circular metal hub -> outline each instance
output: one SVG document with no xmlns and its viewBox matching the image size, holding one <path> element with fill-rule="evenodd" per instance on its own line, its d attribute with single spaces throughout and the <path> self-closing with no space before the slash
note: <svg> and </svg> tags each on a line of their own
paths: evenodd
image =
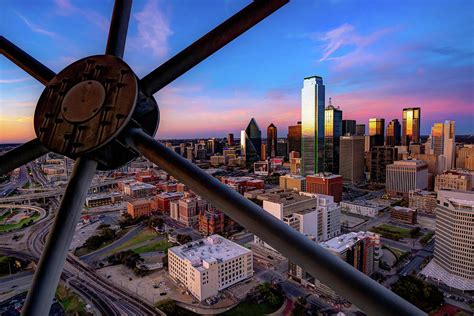
<svg viewBox="0 0 474 316">
<path fill-rule="evenodd" d="M 105 145 L 118 135 L 130 120 L 135 108 L 138 92 L 138 85 L 136 76 L 127 64 L 117 57 L 108 55 L 99 55 L 85 58 L 77 61 L 67 67 L 55 76 L 48 84 L 40 97 L 35 113 L 34 122 L 36 135 L 45 147 L 55 152 L 74 158 L 82 154 L 93 151 Z"/>
</svg>

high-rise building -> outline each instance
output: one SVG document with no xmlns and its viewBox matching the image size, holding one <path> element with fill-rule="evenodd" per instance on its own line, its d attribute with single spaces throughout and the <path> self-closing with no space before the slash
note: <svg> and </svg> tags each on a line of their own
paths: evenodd
<svg viewBox="0 0 474 316">
<path fill-rule="evenodd" d="M 432 128 L 430 138 L 431 139 L 430 152 L 432 154 L 439 155 L 443 156 L 444 160 L 444 170 L 449 170 L 455 167 L 455 122 L 447 120 L 443 123 L 435 123 Z"/>
<path fill-rule="evenodd" d="M 389 124 L 387 127 L 386 134 L 386 145 L 389 146 L 399 146 L 401 143 L 401 126 L 398 120 L 399 119 L 393 119 Z"/>
<path fill-rule="evenodd" d="M 420 128 L 421 114 L 421 110 L 418 106 L 417 108 L 403 108 L 402 132 L 402 145 L 407 146 L 411 143 L 420 143 Z"/>
<path fill-rule="evenodd" d="M 267 151 L 267 144 L 263 143 L 261 145 L 261 157 L 260 157 L 262 161 L 268 160 L 266 159 L 268 158 Z"/>
<path fill-rule="evenodd" d="M 334 202 L 339 203 L 342 199 L 343 183 L 343 179 L 341 175 L 337 175 L 328 173 L 318 173 L 320 174 L 310 175 L 306 176 L 306 192 L 311 193 L 322 194 L 332 196 L 334 197 Z"/>
<path fill-rule="evenodd" d="M 339 169 L 340 143 L 340 136 L 342 136 L 342 111 L 330 104 L 325 110 L 325 120 L 324 131 L 325 139 L 324 144 L 325 148 L 324 152 L 325 158 L 325 171 L 327 172 L 338 173 Z"/>
<path fill-rule="evenodd" d="M 240 138 L 242 156 L 244 156 L 246 160 L 247 165 L 253 165 L 254 162 L 259 161 L 261 152 L 261 131 L 255 119 L 253 117 L 249 123 L 246 129 L 241 131 L 241 140 Z"/>
<path fill-rule="evenodd" d="M 389 146 L 376 146 L 371 149 L 370 156 L 370 181 L 377 183 L 385 184 L 386 180 L 386 166 L 391 164 L 396 161 L 398 156 L 398 152 L 397 148 Z"/>
<path fill-rule="evenodd" d="M 374 146 L 382 146 L 384 145 L 385 137 L 384 138 L 385 132 L 385 119 L 381 118 L 370 118 L 369 121 L 369 135 L 371 138 L 371 147 Z"/>
<path fill-rule="evenodd" d="M 364 156 L 364 150 L 365 140 L 364 136 L 342 136 L 340 139 L 340 156 L 344 158 L 340 160 L 339 174 L 344 178 L 342 179 L 356 183 L 362 181 L 364 178 L 365 163 Z"/>
<path fill-rule="evenodd" d="M 364 124 L 356 124 L 356 131 L 355 136 L 364 136 L 366 132 L 366 125 Z"/>
<path fill-rule="evenodd" d="M 289 152 L 295 151 L 301 154 L 301 147 L 302 131 L 302 127 L 301 122 L 297 122 L 297 125 L 291 126 L 288 127 L 288 134 L 287 136 L 289 148 Z"/>
<path fill-rule="evenodd" d="M 342 120 L 342 135 L 345 136 L 349 136 L 356 135 L 356 121 L 354 120 Z M 364 129 L 365 131 L 365 126 Z"/>
<path fill-rule="evenodd" d="M 234 135 L 233 133 L 229 133 L 227 139 L 227 144 L 230 146 L 234 146 Z"/>
<path fill-rule="evenodd" d="M 274 158 L 277 154 L 277 130 L 276 126 L 272 123 L 267 127 L 267 142 L 266 147 L 267 153 L 267 157 L 272 158 Z"/>
<path fill-rule="evenodd" d="M 394 196 L 401 196 L 408 197 L 409 191 L 419 189 L 426 189 L 428 185 L 428 168 L 427 164 L 420 160 L 399 160 L 401 161 L 396 161 L 392 164 L 386 166 L 386 190 L 389 195 Z"/>
<path fill-rule="evenodd" d="M 438 192 L 436 212 L 436 236 L 434 254 L 434 259 L 425 268 L 421 273 L 436 282 L 441 282 L 450 287 L 464 291 L 474 291 L 474 233 L 474 223 L 473 219 L 474 207 L 474 192 L 467 192 L 447 191 L 441 190 Z"/>
<path fill-rule="evenodd" d="M 325 94 L 325 88 L 322 77 L 313 76 L 305 78 L 302 90 L 302 140 L 301 167 L 302 175 L 314 174 L 324 170 L 324 128 Z"/>
<path fill-rule="evenodd" d="M 444 145 L 443 143 L 444 127 L 442 123 L 435 123 L 432 127 L 430 136 L 431 142 L 430 149 L 431 149 L 430 153 L 437 155 L 442 155 L 443 153 Z"/>
<path fill-rule="evenodd" d="M 286 160 L 288 157 L 289 152 L 288 149 L 288 143 L 286 139 L 279 139 L 277 143 L 277 150 L 276 155 L 279 157 L 284 157 Z"/>
</svg>

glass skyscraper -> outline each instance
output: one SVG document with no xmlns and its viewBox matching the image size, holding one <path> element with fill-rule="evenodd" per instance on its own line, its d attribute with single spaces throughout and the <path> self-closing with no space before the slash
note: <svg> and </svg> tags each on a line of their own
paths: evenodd
<svg viewBox="0 0 474 316">
<path fill-rule="evenodd" d="M 338 109 L 331 105 L 329 105 L 325 110 L 325 123 L 324 127 L 325 139 L 325 171 L 335 173 L 333 174 L 338 174 L 339 169 L 340 143 L 340 138 L 342 135 L 342 111 Z"/>
<path fill-rule="evenodd" d="M 277 130 L 276 126 L 272 123 L 267 127 L 267 144 L 266 148 L 267 152 L 267 157 L 274 158 L 277 154 Z"/>
<path fill-rule="evenodd" d="M 240 138 L 242 155 L 244 156 L 248 165 L 254 162 L 259 161 L 261 154 L 261 131 L 255 119 L 253 117 L 249 123 L 246 129 L 241 131 L 241 140 Z"/>
<path fill-rule="evenodd" d="M 389 146 L 396 146 L 400 145 L 400 139 L 401 127 L 399 122 L 398 119 L 393 119 L 389 124 L 387 127 L 386 134 L 386 145 Z"/>
<path fill-rule="evenodd" d="M 402 145 L 407 146 L 412 142 L 415 143 L 420 143 L 420 128 L 421 114 L 421 110 L 418 106 L 418 108 L 403 108 L 402 132 Z"/>
<path fill-rule="evenodd" d="M 385 119 L 381 118 L 370 118 L 369 121 L 369 131 L 371 146 L 382 146 L 384 145 L 385 137 Z"/>
<path fill-rule="evenodd" d="M 313 174 L 324 171 L 324 125 L 325 103 L 325 88 L 322 77 L 315 76 L 305 78 L 302 90 L 302 136 L 301 171 L 302 175 L 306 175 Z"/>
</svg>

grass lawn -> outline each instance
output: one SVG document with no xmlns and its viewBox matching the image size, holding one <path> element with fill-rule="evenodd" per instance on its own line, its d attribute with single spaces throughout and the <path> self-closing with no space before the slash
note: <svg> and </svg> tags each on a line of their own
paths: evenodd
<svg viewBox="0 0 474 316">
<path fill-rule="evenodd" d="M 14 209 L 10 211 L 4 211 L 6 212 L 2 215 L 0 215 L 0 223 L 3 223 L 4 220 L 12 214 L 12 216 L 18 213 L 19 211 L 18 209 Z"/>
<path fill-rule="evenodd" d="M 275 312 L 281 305 L 276 307 L 272 307 L 272 306 L 266 303 L 258 304 L 254 304 L 256 303 L 250 301 L 246 301 L 241 303 L 234 308 L 226 312 L 220 314 L 218 315 L 225 316 L 238 316 L 242 315 L 249 316 L 258 316 L 267 314 Z"/>
<path fill-rule="evenodd" d="M 133 249 L 134 252 L 139 254 L 149 252 L 157 251 L 161 251 L 166 252 L 169 248 L 174 246 L 174 244 L 164 239 L 163 240 L 143 246 Z"/>
<path fill-rule="evenodd" d="M 158 237 L 158 235 L 154 229 L 149 228 L 145 228 L 132 238 L 125 243 L 118 247 L 113 249 L 108 253 L 114 253 L 119 252 L 134 246 L 145 241 L 151 240 L 152 239 Z"/>
<path fill-rule="evenodd" d="M 67 315 L 85 315 L 86 311 L 85 303 L 81 300 L 78 296 L 67 289 L 60 283 L 56 292 L 56 297 L 62 306 Z"/>
<path fill-rule="evenodd" d="M 383 224 L 375 227 L 373 227 L 369 230 L 371 231 L 379 234 L 383 237 L 395 240 L 398 240 L 402 238 L 410 238 L 412 234 L 410 234 L 412 230 L 395 226 L 387 224 Z"/>
<path fill-rule="evenodd" d="M 23 227 L 22 226 L 22 225 L 27 223 L 31 220 L 36 221 L 39 217 L 40 216 L 39 212 L 35 212 L 32 216 L 21 220 L 20 222 L 13 224 L 0 224 L 0 232 L 3 232 L 19 228 Z"/>
<path fill-rule="evenodd" d="M 422 245 L 424 245 L 431 239 L 434 234 L 434 233 L 435 232 L 431 231 L 426 234 L 419 240 Z"/>
</svg>

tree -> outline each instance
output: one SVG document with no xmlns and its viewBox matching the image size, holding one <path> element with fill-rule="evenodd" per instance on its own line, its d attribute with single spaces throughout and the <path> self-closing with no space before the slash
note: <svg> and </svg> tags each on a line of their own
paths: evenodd
<svg viewBox="0 0 474 316">
<path fill-rule="evenodd" d="M 444 300 L 443 293 L 434 286 L 426 282 L 415 277 L 410 275 L 400 278 L 396 283 L 392 285 L 392 291 L 415 305 L 424 311 L 429 312 L 438 308 L 443 304 Z"/>
<path fill-rule="evenodd" d="M 148 225 L 149 227 L 161 229 L 164 223 L 164 220 L 162 218 L 156 217 L 150 217 L 148 221 Z"/>
<path fill-rule="evenodd" d="M 413 239 L 414 238 L 418 237 L 419 234 L 421 229 L 419 228 L 421 227 L 417 227 L 413 229 L 410 231 L 410 235 Z"/>
<path fill-rule="evenodd" d="M 305 311 L 307 303 L 307 301 L 305 297 L 299 297 L 295 303 L 292 313 L 293 316 L 301 316 L 305 315 Z"/>
</svg>

